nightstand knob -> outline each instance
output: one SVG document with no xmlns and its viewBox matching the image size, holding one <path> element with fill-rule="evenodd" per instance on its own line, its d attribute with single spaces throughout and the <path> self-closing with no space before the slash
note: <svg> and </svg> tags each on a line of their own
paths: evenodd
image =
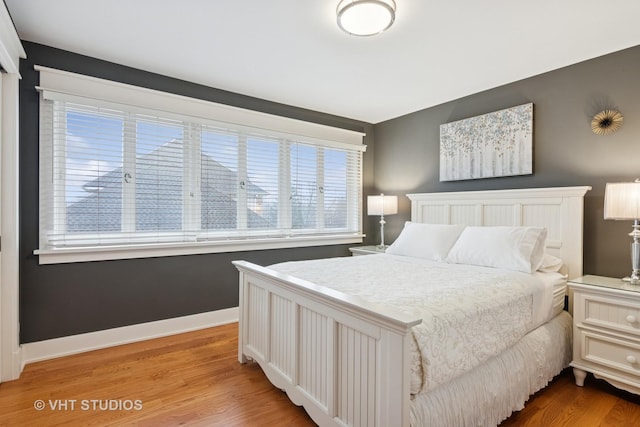
<svg viewBox="0 0 640 427">
<path fill-rule="evenodd" d="M 636 364 L 637 361 L 635 356 L 630 355 L 626 357 L 626 361 L 631 364 Z"/>
<path fill-rule="evenodd" d="M 629 323 L 636 323 L 637 319 L 636 320 L 636 316 L 632 315 L 628 315 L 627 317 L 626 315 L 626 321 Z"/>
</svg>

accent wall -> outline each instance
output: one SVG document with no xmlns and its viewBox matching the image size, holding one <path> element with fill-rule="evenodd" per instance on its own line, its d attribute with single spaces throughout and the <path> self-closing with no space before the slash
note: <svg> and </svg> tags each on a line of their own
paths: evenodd
<svg viewBox="0 0 640 427">
<path fill-rule="evenodd" d="M 630 242 L 631 221 L 604 221 L 603 216 L 604 187 L 607 182 L 630 181 L 640 177 L 639 155 L 640 151 L 640 50 L 638 46 L 492 89 L 374 125 L 375 137 L 374 184 L 379 191 L 400 196 L 400 214 L 387 217 L 386 239 L 392 242 L 410 216 L 409 200 L 403 194 L 418 192 L 436 192 L 586 185 L 594 187 L 585 197 L 584 250 L 584 273 L 620 277 L 631 273 Z M 475 116 L 530 102 L 534 103 L 533 158 L 533 175 L 448 182 L 439 182 L 439 128 L 441 124 Z M 624 116 L 624 125 L 615 133 L 605 136 L 593 134 L 590 125 L 591 117 L 605 108 L 618 108 Z M 369 222 L 369 233 L 376 234 L 375 223 Z"/>
</svg>

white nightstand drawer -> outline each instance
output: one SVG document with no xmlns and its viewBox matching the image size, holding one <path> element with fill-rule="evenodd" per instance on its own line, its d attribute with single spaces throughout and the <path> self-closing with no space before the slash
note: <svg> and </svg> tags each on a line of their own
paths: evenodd
<svg viewBox="0 0 640 427">
<path fill-rule="evenodd" d="M 581 358 L 587 361 L 598 365 L 604 367 L 634 375 L 640 379 L 640 343 L 634 343 L 629 341 L 614 338 L 589 331 L 583 331 L 580 333 L 581 347 Z"/>
<path fill-rule="evenodd" d="M 577 385 L 582 386 L 587 372 L 593 373 L 596 377 L 604 379 L 615 386 L 633 393 L 640 394 L 640 286 L 632 285 L 619 279 L 592 275 L 587 275 L 569 280 L 568 287 L 573 293 L 573 359 L 570 365 L 573 367 Z"/>
<path fill-rule="evenodd" d="M 629 302 L 619 299 L 615 299 L 597 295 L 578 293 L 574 299 L 574 314 L 577 321 L 586 325 L 590 325 L 607 328 L 640 336 L 640 303 L 634 302 Z"/>
</svg>

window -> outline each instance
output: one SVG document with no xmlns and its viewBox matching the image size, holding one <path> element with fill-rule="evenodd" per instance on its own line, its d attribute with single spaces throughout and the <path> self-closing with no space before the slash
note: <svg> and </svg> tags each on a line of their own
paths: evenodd
<svg viewBox="0 0 640 427">
<path fill-rule="evenodd" d="M 164 112 L 108 100 L 65 94 L 39 87 L 42 93 L 40 136 L 41 140 L 40 227 L 40 262 L 66 262 L 77 260 L 155 256 L 159 247 L 163 255 L 311 245 L 361 241 L 361 168 L 362 145 L 339 142 L 253 126 L 255 112 L 247 113 L 247 123 L 231 124 L 218 118 L 186 115 L 181 112 Z M 56 253 L 82 254 L 61 259 Z"/>
</svg>

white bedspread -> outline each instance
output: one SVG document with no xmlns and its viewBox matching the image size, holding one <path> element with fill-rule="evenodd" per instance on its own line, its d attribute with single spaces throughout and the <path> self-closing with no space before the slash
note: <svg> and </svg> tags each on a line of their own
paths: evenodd
<svg viewBox="0 0 640 427">
<path fill-rule="evenodd" d="M 292 262 L 273 265 L 271 269 L 352 295 L 357 295 L 369 302 L 391 307 L 396 310 L 421 317 L 424 321 L 413 328 L 411 393 L 430 390 L 468 371 L 513 345 L 526 334 L 552 317 L 553 284 L 564 280 L 558 273 L 542 273 L 528 274 L 490 268 L 442 263 L 407 257 L 384 254 Z"/>
</svg>

